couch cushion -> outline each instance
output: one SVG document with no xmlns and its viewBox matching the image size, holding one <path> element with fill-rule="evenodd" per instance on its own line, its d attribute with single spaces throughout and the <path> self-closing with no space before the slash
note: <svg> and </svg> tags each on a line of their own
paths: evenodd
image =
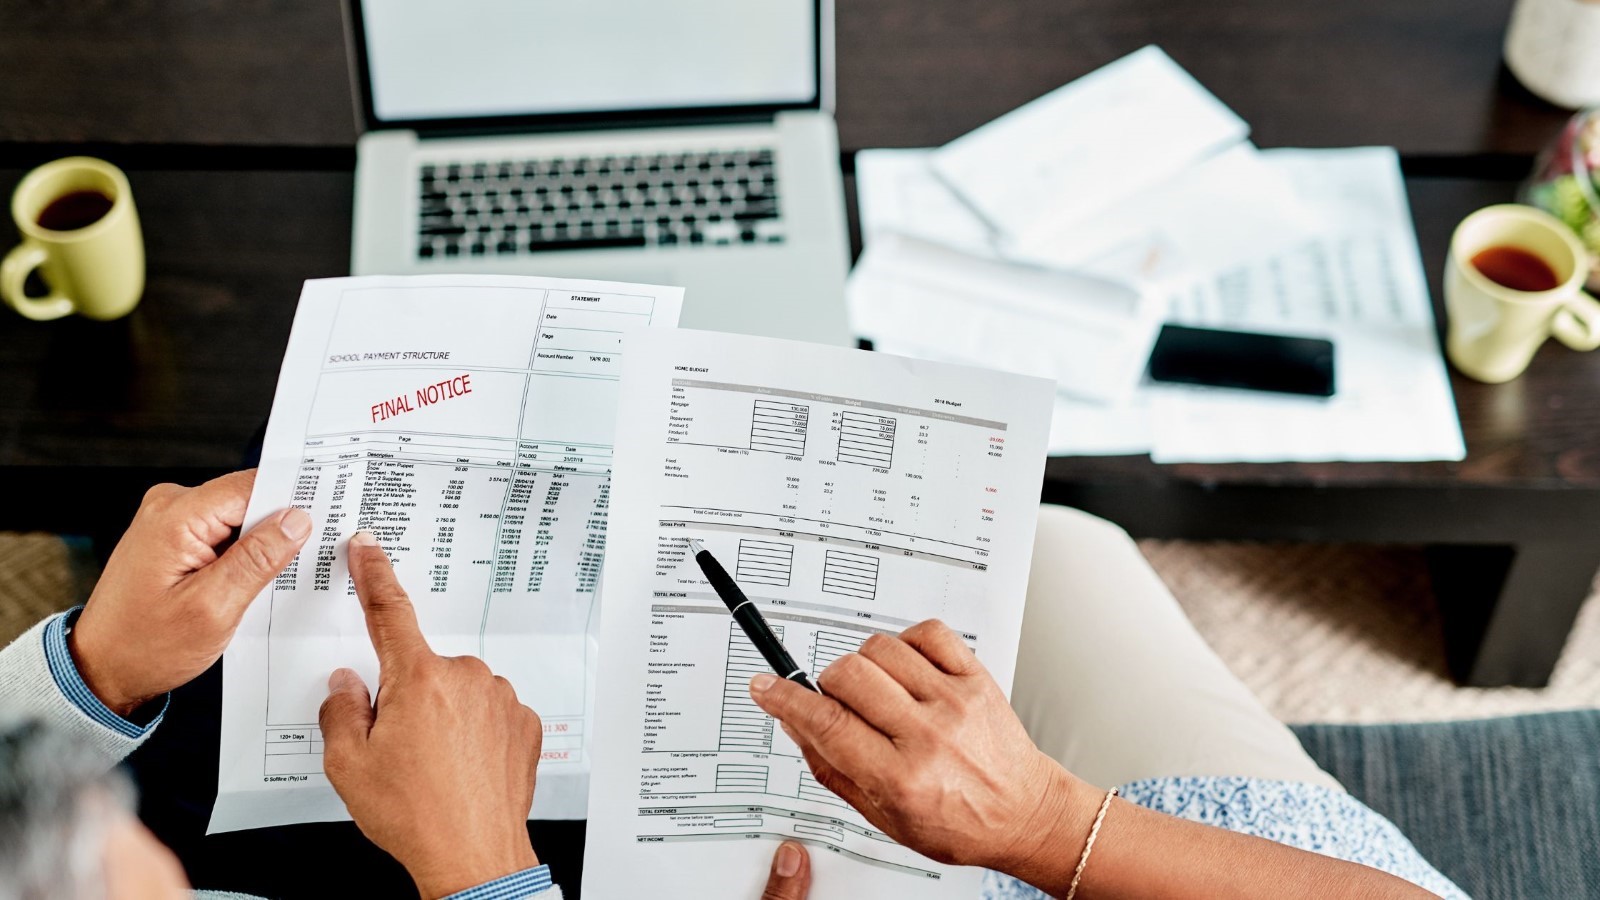
<svg viewBox="0 0 1600 900">
<path fill-rule="evenodd" d="M 1412 724 L 1292 726 L 1308 753 L 1355 796 L 1396 823 L 1428 860 L 1477 900 L 1600 897 L 1600 710 L 1583 710 L 1457 722 Z"/>
</svg>

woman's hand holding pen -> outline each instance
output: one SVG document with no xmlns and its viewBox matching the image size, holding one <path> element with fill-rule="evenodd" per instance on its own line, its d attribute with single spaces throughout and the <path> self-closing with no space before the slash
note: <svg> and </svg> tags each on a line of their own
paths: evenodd
<svg viewBox="0 0 1600 900">
<path fill-rule="evenodd" d="M 1063 833 L 1081 840 L 1103 794 L 1073 776 L 1035 747 L 996 683 L 956 633 L 936 620 L 915 625 L 900 636 L 873 635 L 855 653 L 839 658 L 820 675 L 821 695 L 767 674 L 751 680 L 751 697 L 796 741 L 819 782 L 849 802 L 889 836 L 938 861 L 991 868 L 1028 880 L 1043 865 L 1059 866 Z"/>
</svg>

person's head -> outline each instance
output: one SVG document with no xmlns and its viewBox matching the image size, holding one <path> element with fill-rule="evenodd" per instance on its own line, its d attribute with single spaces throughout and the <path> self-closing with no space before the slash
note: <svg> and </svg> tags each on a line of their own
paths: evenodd
<svg viewBox="0 0 1600 900">
<path fill-rule="evenodd" d="M 177 859 L 132 815 L 134 789 L 122 773 L 108 770 L 92 748 L 78 746 L 36 720 L 0 720 L 0 900 L 164 900 L 188 897 L 187 881 Z"/>
</svg>

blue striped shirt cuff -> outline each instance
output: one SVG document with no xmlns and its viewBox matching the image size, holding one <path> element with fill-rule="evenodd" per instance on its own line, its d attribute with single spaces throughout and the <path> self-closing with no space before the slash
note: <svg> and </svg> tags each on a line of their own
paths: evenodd
<svg viewBox="0 0 1600 900">
<path fill-rule="evenodd" d="M 448 896 L 442 900 L 521 900 L 550 889 L 553 885 L 548 865 L 542 865 L 524 870 Z"/>
<path fill-rule="evenodd" d="M 161 708 L 149 721 L 141 725 L 128 720 L 111 711 L 84 683 L 68 648 L 67 633 L 82 610 L 81 606 L 51 620 L 46 626 L 43 635 L 44 650 L 48 667 L 57 686 L 68 700 L 94 722 L 126 738 L 133 739 L 143 738 L 159 724 L 165 713 L 170 694 L 163 699 Z"/>
</svg>

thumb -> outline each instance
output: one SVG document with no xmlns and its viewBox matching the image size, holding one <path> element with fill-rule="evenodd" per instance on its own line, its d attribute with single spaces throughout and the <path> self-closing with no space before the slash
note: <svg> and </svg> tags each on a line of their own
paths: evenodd
<svg viewBox="0 0 1600 900">
<path fill-rule="evenodd" d="M 375 721 L 375 713 L 367 686 L 355 670 L 341 668 L 334 671 L 329 679 L 329 693 L 319 709 L 319 723 L 325 744 L 325 758 L 344 757 L 364 745 Z"/>
<path fill-rule="evenodd" d="M 795 841 L 786 841 L 780 845 L 775 854 L 766 887 L 761 896 L 761 900 L 806 900 L 811 884 L 811 871 L 808 854 L 803 845 Z"/>
<path fill-rule="evenodd" d="M 194 574 L 189 580 L 190 588 L 219 608 L 241 615 L 250 602 L 290 563 L 311 534 L 313 521 L 304 510 L 290 508 L 268 518 L 244 535 L 214 562 Z"/>
</svg>

